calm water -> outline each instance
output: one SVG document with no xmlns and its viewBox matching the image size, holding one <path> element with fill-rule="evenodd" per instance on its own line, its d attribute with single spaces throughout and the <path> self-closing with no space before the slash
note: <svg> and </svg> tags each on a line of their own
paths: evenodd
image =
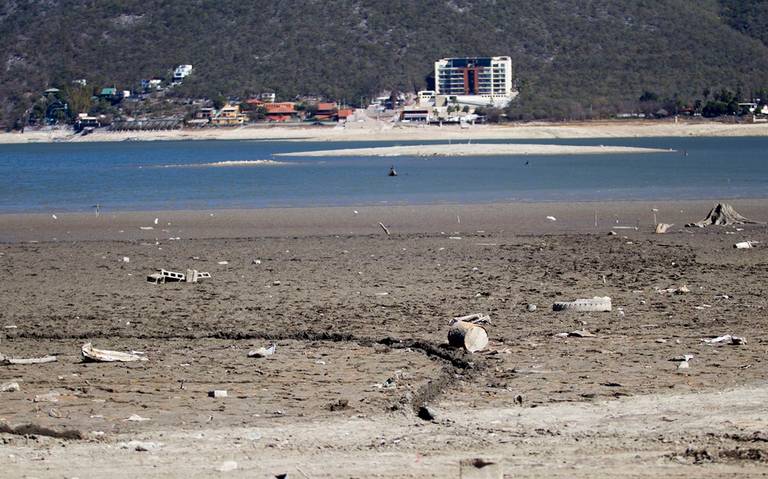
<svg viewBox="0 0 768 479">
<path fill-rule="evenodd" d="M 218 141 L 95 143 L 78 144 L 0 145 L 0 212 L 88 211 L 97 203 L 110 210 L 189 209 L 366 204 L 467 203 L 518 201 L 757 198 L 768 197 L 768 138 L 647 138 L 643 139 L 514 141 L 518 143 L 549 143 L 587 145 L 615 145 L 671 148 L 689 153 L 635 154 L 630 155 L 526 156 L 442 158 L 395 157 L 391 158 L 345 158 L 273 157 L 273 153 L 325 149 L 399 145 L 411 143 L 371 142 L 338 143 L 328 142 Z M 215 167 L 210 164 L 234 161 L 253 161 L 249 166 Z M 386 175 L 391 164 L 401 173 L 394 179 Z"/>
</svg>

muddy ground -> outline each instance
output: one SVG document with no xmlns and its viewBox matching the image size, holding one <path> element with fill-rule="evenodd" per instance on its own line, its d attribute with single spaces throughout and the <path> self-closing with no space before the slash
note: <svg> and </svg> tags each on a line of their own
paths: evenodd
<svg viewBox="0 0 768 479">
<path fill-rule="evenodd" d="M 118 477 L 267 477 L 288 472 L 290 477 L 458 477 L 458 460 L 485 456 L 502 462 L 508 477 L 644 476 L 703 477 L 725 474 L 758 475 L 768 473 L 766 290 L 768 286 L 768 227 L 676 229 L 664 235 L 624 229 L 618 233 L 518 235 L 506 232 L 294 236 L 166 241 L 66 241 L 0 244 L 1 354 L 16 357 L 59 355 L 57 363 L 0 367 L 0 383 L 18 381 L 21 391 L 0 393 L 0 422 L 5 425 L 0 465 L 14 477 L 96 477 L 98 471 Z M 489 313 L 491 346 L 482 353 L 468 354 L 446 347 L 447 323 L 452 317 L 476 312 Z M 149 361 L 121 364 L 83 363 L 78 351 L 88 341 L 98 348 L 143 352 Z M 148 284 L 143 278 L 159 267 L 181 271 L 190 268 L 211 272 L 213 278 L 198 284 Z M 553 301 L 610 295 L 615 309 L 609 313 L 552 312 Z M 744 337 L 747 344 L 714 346 L 701 340 L 727 334 Z M 248 350 L 276 342 L 276 355 L 260 359 L 247 357 Z M 437 414 L 433 421 L 420 420 L 415 413 L 425 403 Z M 736 251 L 732 244 L 747 239 L 762 242 L 757 248 Z M 674 356 L 693 354 L 689 369 L 678 369 Z M 573 330 L 588 330 L 594 337 L 557 337 Z M 208 398 L 213 389 L 228 390 L 228 398 Z M 663 292 L 685 285 L 689 293 Z M 132 440 L 150 444 L 140 452 Z"/>
</svg>

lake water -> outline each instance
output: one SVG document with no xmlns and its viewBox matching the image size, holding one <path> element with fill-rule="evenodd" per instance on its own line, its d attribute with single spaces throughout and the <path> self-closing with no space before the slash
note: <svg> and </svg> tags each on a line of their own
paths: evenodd
<svg viewBox="0 0 768 479">
<path fill-rule="evenodd" d="M 758 198 L 768 197 L 768 137 L 742 138 L 668 138 L 513 141 L 507 143 L 548 143 L 582 145 L 617 145 L 676 149 L 676 153 L 535 156 L 350 158 L 272 157 L 277 152 L 402 145 L 431 142 L 351 142 L 207 141 L 0 145 L 0 212 L 90 211 L 98 203 L 106 210 L 152 210 L 347 205 L 568 201 Z M 391 164 L 400 172 L 396 179 L 386 176 Z M 251 162 L 237 166 L 215 166 L 223 162 Z"/>
</svg>

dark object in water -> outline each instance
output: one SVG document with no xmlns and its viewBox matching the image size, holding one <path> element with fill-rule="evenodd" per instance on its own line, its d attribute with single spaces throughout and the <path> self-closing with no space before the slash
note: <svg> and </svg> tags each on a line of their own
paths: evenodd
<svg viewBox="0 0 768 479">
<path fill-rule="evenodd" d="M 397 172 L 394 167 L 395 166 L 391 166 L 389 171 L 388 176 L 392 177 L 397 176 Z"/>
</svg>

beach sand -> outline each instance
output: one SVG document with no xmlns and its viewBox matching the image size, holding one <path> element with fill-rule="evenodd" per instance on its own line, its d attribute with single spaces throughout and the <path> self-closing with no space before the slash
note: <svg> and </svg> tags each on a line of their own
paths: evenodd
<svg viewBox="0 0 768 479">
<path fill-rule="evenodd" d="M 0 393 L 0 425 L 34 424 L 31 434 L 2 434 L 1 470 L 8 477 L 209 477 L 227 469 L 226 477 L 413 477 L 459 477 L 459 460 L 476 457 L 500 460 L 508 477 L 716 476 L 764 472 L 767 454 L 765 328 L 768 228 L 763 226 L 684 228 L 682 224 L 702 219 L 713 204 L 701 201 L 404 206 L 118 213 L 37 215 L 0 215 L 0 297 L 0 353 L 18 358 L 57 354 L 59 362 L 28 366 L 0 366 L 0 383 L 17 381 L 21 391 Z M 479 311 L 491 315 L 489 350 L 471 355 L 446 348 L 447 323 L 452 317 Z M 79 348 L 88 341 L 101 348 L 143 352 L 149 361 L 134 363 L 81 363 Z M 149 285 L 144 278 L 157 268 L 210 271 L 212 279 L 198 284 Z M 553 301 L 608 295 L 615 309 L 609 313 L 553 313 Z M 768 200 L 733 200 L 737 211 L 759 221 L 768 221 Z M 744 336 L 746 345 L 712 346 L 701 340 L 725 334 Z M 277 354 L 263 359 L 247 358 L 249 349 L 277 342 Z M 667 235 L 652 234 L 653 207 L 659 221 L 676 224 Z M 83 434 L 85 441 L 56 438 L 40 427 Z M 434 409 L 435 421 L 419 420 L 415 410 L 424 403 Z M 556 334 L 587 329 L 594 338 L 556 338 Z M 736 250 L 732 244 L 747 239 L 762 242 L 754 249 Z M 692 353 L 688 370 L 669 359 Z M 228 398 L 208 398 L 212 389 L 228 390 Z M 658 291 L 685 285 L 687 294 Z M 50 391 L 58 391 L 57 402 L 44 401 Z M 381 221 L 391 229 L 388 237 L 377 224 Z"/>
<path fill-rule="evenodd" d="M 521 144 L 455 143 L 457 144 L 418 145 L 366 148 L 355 148 L 281 153 L 274 156 L 294 156 L 315 157 L 338 156 L 372 156 L 387 157 L 408 155 L 413 156 L 467 156 L 520 155 L 565 155 L 598 154 L 669 153 L 675 150 L 634 147 L 608 146 L 545 145 L 539 144 Z"/>
<path fill-rule="evenodd" d="M 605 121 L 554 123 L 537 122 L 502 125 L 479 125 L 463 128 L 456 125 L 434 126 L 424 126 L 401 124 L 371 120 L 366 122 L 335 126 L 304 126 L 258 125 L 234 128 L 204 128 L 143 132 L 121 132 L 99 131 L 85 136 L 72 134 L 71 130 L 64 129 L 40 131 L 28 130 L 22 134 L 17 132 L 0 134 L 0 143 L 96 142 L 109 141 L 212 140 L 375 141 L 475 140 L 604 138 L 742 136 L 768 136 L 768 123 L 734 124 L 709 121 Z"/>
</svg>

